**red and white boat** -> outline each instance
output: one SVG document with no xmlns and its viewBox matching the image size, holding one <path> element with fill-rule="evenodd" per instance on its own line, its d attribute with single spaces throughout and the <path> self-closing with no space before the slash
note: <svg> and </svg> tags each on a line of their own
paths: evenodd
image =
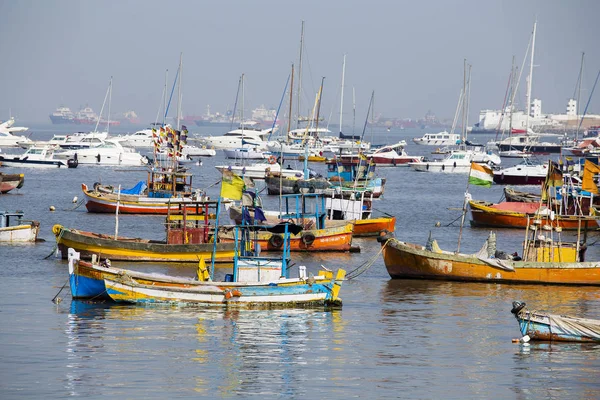
<svg viewBox="0 0 600 400">
<path fill-rule="evenodd" d="M 423 160 L 423 156 L 409 156 L 404 149 L 406 142 L 402 141 L 395 144 L 384 146 L 367 155 L 367 158 L 373 161 L 380 166 L 408 166 L 408 163 L 415 162 L 420 162 Z"/>
<path fill-rule="evenodd" d="M 548 169 L 548 164 L 535 164 L 525 157 L 521 163 L 511 167 L 494 171 L 494 183 L 498 184 L 517 185 L 539 185 L 545 180 Z"/>
<path fill-rule="evenodd" d="M 16 188 L 21 188 L 24 182 L 24 174 L 7 174 L 0 172 L 0 193 L 4 194 Z"/>
<path fill-rule="evenodd" d="M 193 191 L 192 186 L 192 174 L 182 171 L 172 171 L 168 169 L 157 168 L 149 171 L 148 181 L 141 181 L 133 188 L 120 190 L 112 186 L 95 184 L 93 189 L 82 183 L 82 188 L 86 201 L 87 212 L 98 213 L 115 213 L 118 207 L 119 213 L 128 214 L 157 214 L 166 215 L 170 211 L 186 208 L 191 213 L 200 214 L 206 210 L 196 209 L 199 202 L 206 198 L 199 190 Z"/>
</svg>

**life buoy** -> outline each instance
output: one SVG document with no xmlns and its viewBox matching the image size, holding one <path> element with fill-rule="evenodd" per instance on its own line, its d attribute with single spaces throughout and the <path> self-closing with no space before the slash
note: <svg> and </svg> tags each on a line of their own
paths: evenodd
<svg viewBox="0 0 600 400">
<path fill-rule="evenodd" d="M 306 246 L 309 246 L 313 244 L 316 238 L 314 234 L 310 232 L 307 232 L 303 233 L 301 238 L 303 242 Z"/>
<path fill-rule="evenodd" d="M 269 245 L 275 248 L 280 248 L 283 244 L 284 240 L 282 236 L 277 234 L 274 234 L 269 238 L 268 243 Z"/>
<path fill-rule="evenodd" d="M 296 182 L 293 187 L 293 192 L 296 194 L 300 193 L 300 188 L 298 183 Z"/>
<path fill-rule="evenodd" d="M 277 161 L 275 156 L 272 155 L 268 157 L 268 160 L 269 164 L 275 164 Z"/>
</svg>

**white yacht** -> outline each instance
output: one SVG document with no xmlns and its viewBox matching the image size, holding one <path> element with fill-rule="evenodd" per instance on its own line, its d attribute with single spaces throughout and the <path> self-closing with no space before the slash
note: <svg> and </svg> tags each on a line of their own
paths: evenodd
<svg viewBox="0 0 600 400">
<path fill-rule="evenodd" d="M 144 129 L 134 133 L 126 135 L 122 135 L 118 137 L 124 144 L 132 147 L 141 148 L 151 148 L 154 146 L 154 142 L 152 129 Z"/>
<path fill-rule="evenodd" d="M 420 138 L 413 138 L 413 142 L 420 145 L 445 146 L 449 146 L 456 145 L 460 143 L 461 139 L 460 135 L 455 133 L 449 133 L 446 131 L 438 133 L 426 133 Z"/>
<path fill-rule="evenodd" d="M 224 165 L 216 166 L 215 168 L 222 172 L 226 170 L 229 170 L 240 176 L 256 179 L 264 179 L 270 173 L 279 173 L 285 177 L 296 177 L 302 179 L 304 178 L 304 172 L 300 170 L 296 170 L 289 168 L 281 168 L 281 165 L 276 162 L 270 157 L 270 160 L 249 165 Z"/>
<path fill-rule="evenodd" d="M 430 160 L 424 159 L 418 162 L 408 163 L 409 167 L 415 171 L 424 172 L 459 173 L 469 173 L 471 166 L 471 162 L 486 163 L 483 161 L 478 161 L 476 158 L 476 152 L 472 150 L 454 150 L 447 155 L 443 160 Z"/>
<path fill-rule="evenodd" d="M 117 165 L 140 166 L 148 164 L 148 159 L 130 147 L 123 146 L 119 140 L 111 139 L 107 139 L 100 145 L 93 147 L 67 150 L 55 153 L 56 158 L 64 160 L 73 159 L 77 160 L 79 164 L 98 165 Z"/>
<path fill-rule="evenodd" d="M 21 143 L 29 143 L 33 141 L 25 136 L 14 135 L 14 133 L 23 132 L 29 129 L 25 127 L 14 127 L 14 118 L 12 118 L 0 124 L 0 147 L 16 147 L 21 145 Z"/>
<path fill-rule="evenodd" d="M 262 149 L 266 149 L 266 143 L 264 140 L 268 135 L 274 132 L 273 128 L 262 129 L 256 124 L 251 124 L 245 123 L 238 128 L 228 132 L 221 136 L 213 136 L 203 137 L 202 142 L 207 146 L 216 149 L 233 149 L 240 148 L 247 144 L 260 147 Z"/>
<path fill-rule="evenodd" d="M 64 142 L 58 144 L 61 149 L 68 150 L 73 150 L 84 149 L 94 147 L 101 145 L 108 136 L 108 132 L 91 132 L 87 133 L 79 132 L 72 135 L 68 135 Z"/>
<path fill-rule="evenodd" d="M 0 164 L 7 167 L 32 168 L 53 168 L 68 167 L 72 168 L 77 166 L 74 160 L 54 159 L 54 147 L 46 145 L 47 146 L 31 146 L 22 155 L 8 155 L 0 156 Z"/>
</svg>

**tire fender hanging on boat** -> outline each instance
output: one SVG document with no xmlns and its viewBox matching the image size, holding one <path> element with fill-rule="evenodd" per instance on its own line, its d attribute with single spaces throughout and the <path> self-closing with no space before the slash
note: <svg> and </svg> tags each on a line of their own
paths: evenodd
<svg viewBox="0 0 600 400">
<path fill-rule="evenodd" d="M 282 236 L 278 234 L 274 234 L 269 238 L 268 243 L 269 245 L 275 248 L 279 248 L 283 246 L 284 240 Z"/>
<path fill-rule="evenodd" d="M 303 233 L 301 238 L 303 242 L 306 246 L 309 246 L 313 244 L 316 238 L 314 234 L 310 232 L 307 232 Z"/>
<path fill-rule="evenodd" d="M 296 182 L 293 187 L 293 192 L 296 194 L 300 193 L 300 188 L 298 183 Z"/>
</svg>

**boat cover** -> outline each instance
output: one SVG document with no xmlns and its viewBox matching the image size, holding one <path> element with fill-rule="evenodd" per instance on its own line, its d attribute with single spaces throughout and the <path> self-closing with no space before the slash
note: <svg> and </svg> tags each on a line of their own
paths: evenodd
<svg viewBox="0 0 600 400">
<path fill-rule="evenodd" d="M 121 194 L 134 195 L 138 195 L 144 192 L 144 191 L 147 187 L 145 181 L 139 181 L 133 188 L 127 189 L 121 189 Z"/>
<path fill-rule="evenodd" d="M 567 334 L 573 336 L 589 337 L 600 341 L 600 320 L 586 319 L 566 316 L 562 316 L 554 314 L 547 314 L 550 322 L 550 328 L 554 331 L 556 331 L 555 327 Z"/>
</svg>

